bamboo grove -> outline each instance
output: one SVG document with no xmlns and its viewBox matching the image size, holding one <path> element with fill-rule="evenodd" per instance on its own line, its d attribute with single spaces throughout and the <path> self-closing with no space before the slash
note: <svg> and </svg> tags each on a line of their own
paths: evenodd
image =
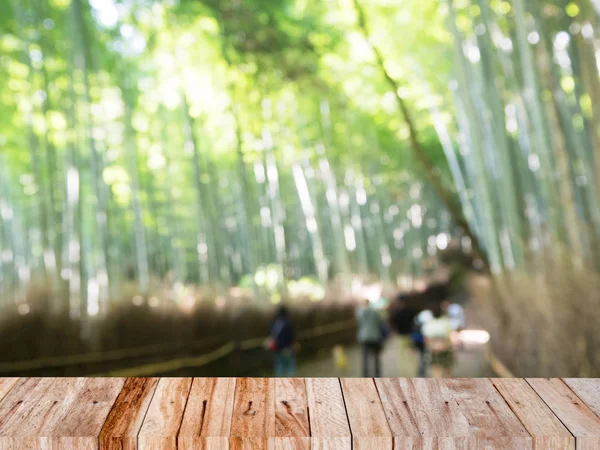
<svg viewBox="0 0 600 450">
<path fill-rule="evenodd" d="M 476 252 L 493 275 L 513 271 L 542 271 L 548 256 L 567 257 L 574 267 L 597 267 L 600 262 L 599 159 L 595 151 L 600 144 L 599 3 L 595 0 L 401 0 L 249 0 L 3 0 L 0 21 L 0 286 L 4 304 L 19 302 L 31 280 L 43 280 L 58 293 L 51 308 L 74 318 L 101 315 L 121 294 L 124 283 L 135 283 L 141 293 L 151 291 L 158 283 L 200 285 L 221 293 L 233 286 L 249 289 L 258 297 L 267 290 L 283 295 L 301 278 L 325 287 L 335 278 L 345 285 L 360 275 L 409 288 L 431 268 L 437 252 L 455 242 Z"/>
</svg>

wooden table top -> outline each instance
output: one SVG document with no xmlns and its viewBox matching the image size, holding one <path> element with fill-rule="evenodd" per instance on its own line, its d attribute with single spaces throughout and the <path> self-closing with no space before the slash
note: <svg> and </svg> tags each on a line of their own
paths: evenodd
<svg viewBox="0 0 600 450">
<path fill-rule="evenodd" d="M 600 379 L 437 379 L 232 378 L 4 378 L 0 380 L 0 450 L 144 449 L 153 450 L 183 449 L 187 450 L 256 449 L 273 450 L 312 449 L 396 450 L 507 449 L 600 450 Z"/>
</svg>

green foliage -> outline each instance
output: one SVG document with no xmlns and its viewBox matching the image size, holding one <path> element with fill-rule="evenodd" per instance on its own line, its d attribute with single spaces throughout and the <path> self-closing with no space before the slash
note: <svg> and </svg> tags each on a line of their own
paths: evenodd
<svg viewBox="0 0 600 450">
<path fill-rule="evenodd" d="M 498 269 L 526 263 L 534 246 L 548 241 L 574 248 L 582 261 L 594 258 L 600 215 L 597 207 L 598 133 L 597 19 L 590 5 L 535 0 L 519 10 L 519 2 L 408 0 L 364 0 L 370 45 L 358 23 L 354 1 L 256 0 L 195 0 L 139 2 L 68 0 L 3 2 L 0 14 L 0 228 L 0 282 L 7 292 L 20 292 L 32 276 L 43 276 L 70 289 L 72 315 L 94 314 L 109 296 L 117 297 L 123 278 L 138 278 L 143 291 L 154 277 L 206 284 L 224 291 L 231 284 L 254 288 L 260 268 L 275 267 L 279 275 L 277 287 L 284 290 L 290 280 L 318 277 L 321 286 L 354 273 L 375 274 L 387 282 L 423 276 L 426 256 L 435 254 L 439 235 L 461 237 L 460 227 L 471 226 Z M 400 97 L 414 120 L 415 136 L 429 165 L 422 169 L 408 127 L 398 110 Z M 394 93 L 381 67 L 399 89 Z M 437 195 L 428 183 L 439 180 Z"/>
</svg>

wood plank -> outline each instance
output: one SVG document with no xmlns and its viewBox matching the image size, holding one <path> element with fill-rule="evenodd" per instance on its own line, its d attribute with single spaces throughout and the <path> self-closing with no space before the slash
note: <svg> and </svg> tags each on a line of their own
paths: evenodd
<svg viewBox="0 0 600 450">
<path fill-rule="evenodd" d="M 21 378 L 5 396 L 0 403 L 0 428 L 2 428 L 14 415 L 32 390 L 41 382 L 42 378 Z M 20 444 L 10 437 L 4 437 L 0 436 L 0 450 L 10 450 L 17 449 Z M 23 442 L 21 446 L 24 450 L 29 448 L 34 449 L 39 445 L 34 438 L 30 443 Z M 24 441 L 21 439 L 17 439 L 17 441 Z"/>
<path fill-rule="evenodd" d="M 600 418 L 600 379 L 583 379 L 569 378 L 563 380 L 576 395 L 585 402 L 590 409 Z"/>
<path fill-rule="evenodd" d="M 392 435 L 374 380 L 370 378 L 362 379 L 354 379 L 349 378 L 340 380 L 353 440 L 353 449 L 364 450 L 377 448 L 383 450 L 387 449 L 391 450 L 393 446 Z"/>
<path fill-rule="evenodd" d="M 352 436 L 348 421 L 343 397 L 340 382 L 337 378 L 317 378 L 305 380 L 310 421 L 311 439 L 311 450 L 352 450 Z"/>
<path fill-rule="evenodd" d="M 2 437 L 0 440 L 0 450 L 98 450 L 98 442 L 93 442 L 85 438 L 58 437 L 54 438 L 44 437 Z"/>
<path fill-rule="evenodd" d="M 533 439 L 492 384 L 489 379 L 447 379 L 443 381 L 456 401 L 469 426 L 468 435 L 464 440 L 468 442 L 469 448 L 505 448 L 524 450 L 533 448 Z"/>
<path fill-rule="evenodd" d="M 72 403 L 69 409 L 53 432 L 53 443 L 60 443 L 61 448 L 74 450 L 83 446 L 97 449 L 101 431 L 109 413 L 122 389 L 125 382 L 125 378 L 91 378 L 86 380 L 85 384 Z"/>
<path fill-rule="evenodd" d="M 158 378 L 129 378 L 126 381 L 102 428 L 100 435 L 100 450 L 137 450 L 137 437 L 154 394 L 158 383 Z"/>
<path fill-rule="evenodd" d="M 72 407 L 74 401 L 86 382 L 86 378 L 43 378 L 24 398 L 13 415 L 3 425 L 0 429 L 0 436 L 12 438 L 12 444 L 21 447 L 28 447 L 33 443 L 40 448 L 51 448 L 53 444 L 51 437 L 56 429 Z M 62 439 L 57 439 L 56 443 L 62 442 L 66 450 L 72 448 L 68 440 Z M 97 448 L 97 434 L 93 439 L 93 446 Z M 82 443 L 82 448 L 90 446 Z"/>
<path fill-rule="evenodd" d="M 306 450 L 310 449 L 310 430 L 306 387 L 304 379 L 292 378 L 277 378 L 275 381 L 275 437 L 269 439 L 269 450 L 285 450 L 289 449 L 302 450 Z"/>
<path fill-rule="evenodd" d="M 152 399 L 138 436 L 138 450 L 177 450 L 177 438 L 192 383 L 192 378 L 161 378 Z"/>
<path fill-rule="evenodd" d="M 579 450 L 600 450 L 600 420 L 588 406 L 560 379 L 526 379 L 530 385 L 567 428 L 576 437 L 576 448 Z"/>
<path fill-rule="evenodd" d="M 19 408 L 32 390 L 41 382 L 42 378 L 21 378 L 0 402 L 0 429 L 9 421 Z"/>
<path fill-rule="evenodd" d="M 375 379 L 376 384 L 388 422 L 394 438 L 395 449 L 415 448 L 443 448 L 448 445 L 453 448 L 454 444 L 464 444 L 465 438 L 469 436 L 469 424 L 452 395 L 442 380 L 430 379 Z"/>
<path fill-rule="evenodd" d="M 0 402 L 8 393 L 21 379 L 22 378 L 17 377 L 14 377 L 10 378 L 0 378 Z"/>
<path fill-rule="evenodd" d="M 178 450 L 227 450 L 229 446 L 229 438 L 231 426 L 236 380 L 232 378 L 194 378 L 178 437 Z"/>
<path fill-rule="evenodd" d="M 512 410 L 530 434 L 532 435 L 535 449 L 560 450 L 575 449 L 575 439 L 571 434 L 533 390 L 524 379 L 493 379 L 492 382 Z"/>
<path fill-rule="evenodd" d="M 400 385 L 400 380 L 393 378 L 382 378 L 375 380 L 384 412 L 388 421 L 389 427 L 394 439 L 394 448 L 402 448 L 411 449 L 415 447 L 421 438 L 421 434 L 418 428 L 415 414 L 420 410 L 420 406 L 408 400 L 410 393 L 405 394 Z"/>
<path fill-rule="evenodd" d="M 274 379 L 262 378 L 238 378 L 235 387 L 235 396 L 230 437 L 230 449 L 235 450 L 242 449 L 267 450 L 269 438 L 275 436 L 275 398 Z"/>
<path fill-rule="evenodd" d="M 89 449 L 89 443 L 83 442 L 74 442 L 69 438 L 51 438 L 53 432 L 72 406 L 77 394 L 85 382 L 85 378 L 45 378 L 43 379 L 34 379 L 35 385 L 31 387 L 25 395 L 21 397 L 9 418 L 4 422 L 0 430 L 0 449 L 21 449 L 58 448 L 57 445 L 61 445 L 60 449 L 69 450 L 74 448 Z M 96 438 L 93 442 L 93 449 L 97 448 Z"/>
<path fill-rule="evenodd" d="M 466 450 L 497 449 L 600 450 L 600 418 L 596 413 L 600 403 L 600 380 L 558 379 L 445 380 L 379 379 L 297 379 L 167 378 L 163 379 L 55 378 L 0 378 L 0 450 L 93 450 L 102 449 L 117 450 L 157 449 L 204 450 L 238 449 L 267 450 L 345 450 L 358 449 Z"/>
</svg>

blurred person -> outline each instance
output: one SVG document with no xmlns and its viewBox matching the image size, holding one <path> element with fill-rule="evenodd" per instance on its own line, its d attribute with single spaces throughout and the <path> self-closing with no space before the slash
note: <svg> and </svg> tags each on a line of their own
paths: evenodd
<svg viewBox="0 0 600 450">
<path fill-rule="evenodd" d="M 448 315 L 443 303 L 438 303 L 432 309 L 433 317 L 424 324 L 422 328 L 422 333 L 424 337 L 427 357 L 431 372 L 431 375 L 435 378 L 446 378 L 451 376 L 455 358 L 452 337 L 455 330 L 452 321 Z"/>
<path fill-rule="evenodd" d="M 413 346 L 418 352 L 418 365 L 417 376 L 421 378 L 425 377 L 427 373 L 427 357 L 424 337 L 422 331 L 423 326 L 428 322 L 433 319 L 433 313 L 429 310 L 422 310 L 414 319 L 412 325 L 411 338 Z"/>
<path fill-rule="evenodd" d="M 381 377 L 381 358 L 380 356 L 383 344 L 389 333 L 386 322 L 379 312 L 371 305 L 370 301 L 367 300 L 364 305 L 357 310 L 356 315 L 358 326 L 358 341 L 361 346 L 362 352 L 362 373 L 364 377 L 372 376 L 377 377 Z M 371 365 L 373 361 L 374 370 L 370 371 Z"/>
<path fill-rule="evenodd" d="M 464 310 L 460 304 L 447 300 L 442 303 L 442 308 L 447 314 L 450 319 L 454 331 L 459 332 L 465 329 L 466 324 Z M 462 341 L 459 340 L 455 342 L 457 349 L 461 350 L 464 346 Z"/>
<path fill-rule="evenodd" d="M 275 377 L 281 377 L 283 376 L 290 377 L 294 376 L 296 367 L 296 353 L 298 348 L 295 335 L 295 329 L 289 316 L 289 312 L 287 306 L 280 306 L 272 325 L 270 337 L 267 342 L 267 347 L 275 353 Z"/>
<path fill-rule="evenodd" d="M 414 308 L 408 306 L 404 295 L 402 294 L 396 299 L 396 308 L 392 316 L 392 320 L 395 331 L 401 336 L 409 336 L 413 330 L 413 323 L 418 311 Z"/>
<path fill-rule="evenodd" d="M 411 334 L 414 328 L 414 321 L 418 311 L 416 308 L 409 307 L 407 303 L 405 294 L 401 294 L 397 297 L 394 310 L 392 311 L 391 320 L 393 327 L 399 338 L 400 348 L 400 353 L 399 357 L 401 362 L 407 354 L 414 352 L 414 346 L 411 339 Z"/>
<path fill-rule="evenodd" d="M 462 331 L 465 327 L 465 319 L 464 310 L 462 306 L 457 303 L 454 303 L 446 299 L 442 304 L 442 309 L 447 312 L 447 316 L 449 317 L 451 321 L 455 331 Z"/>
</svg>

